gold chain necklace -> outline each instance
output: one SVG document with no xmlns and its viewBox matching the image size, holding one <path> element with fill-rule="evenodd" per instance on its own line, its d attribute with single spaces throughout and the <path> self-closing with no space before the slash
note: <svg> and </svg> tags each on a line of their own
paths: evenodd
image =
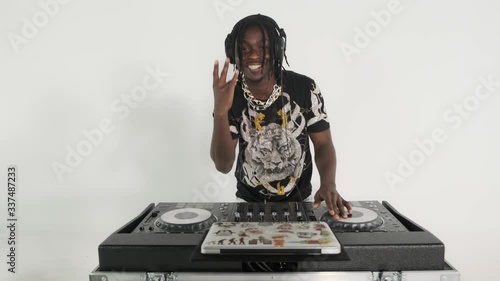
<svg viewBox="0 0 500 281">
<path fill-rule="evenodd" d="M 244 96 L 248 103 L 253 109 L 258 110 L 264 110 L 277 100 L 281 93 L 281 87 L 276 84 L 273 87 L 273 91 L 269 98 L 265 101 L 257 100 L 259 99 L 255 98 L 249 89 L 245 79 L 244 75 L 242 75 L 242 88 Z"/>
</svg>

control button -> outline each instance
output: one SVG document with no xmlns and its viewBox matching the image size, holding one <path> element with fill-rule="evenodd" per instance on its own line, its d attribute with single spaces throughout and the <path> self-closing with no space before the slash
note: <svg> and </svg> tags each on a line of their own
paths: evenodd
<svg viewBox="0 0 500 281">
<path fill-rule="evenodd" d="M 297 212 L 297 217 L 299 221 L 303 221 L 302 212 L 300 211 Z"/>
<path fill-rule="evenodd" d="M 277 221 L 277 212 L 273 211 L 275 212 L 272 212 L 272 219 L 273 221 Z"/>
<path fill-rule="evenodd" d="M 284 212 L 285 220 L 287 223 L 289 220 L 289 212 L 287 211 Z"/>
</svg>

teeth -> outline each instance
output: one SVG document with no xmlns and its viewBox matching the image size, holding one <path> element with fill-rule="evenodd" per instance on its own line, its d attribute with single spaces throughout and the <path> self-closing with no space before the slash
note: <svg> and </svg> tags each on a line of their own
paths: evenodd
<svg viewBox="0 0 500 281">
<path fill-rule="evenodd" d="M 248 68 L 250 68 L 251 70 L 255 70 L 261 67 L 259 66 L 261 65 L 249 65 Z"/>
</svg>

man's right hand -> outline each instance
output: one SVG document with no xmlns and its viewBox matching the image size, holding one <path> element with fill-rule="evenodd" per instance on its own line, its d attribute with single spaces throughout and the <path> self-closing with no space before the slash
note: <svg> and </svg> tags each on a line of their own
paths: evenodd
<svg viewBox="0 0 500 281">
<path fill-rule="evenodd" d="M 222 72 L 219 77 L 219 62 L 216 60 L 214 64 L 213 75 L 213 81 L 214 103 L 214 114 L 227 114 L 231 107 L 233 102 L 234 92 L 238 77 L 238 70 L 236 70 L 233 77 L 230 81 L 226 82 L 227 78 L 227 74 L 229 67 L 229 58 L 226 58 Z"/>
</svg>

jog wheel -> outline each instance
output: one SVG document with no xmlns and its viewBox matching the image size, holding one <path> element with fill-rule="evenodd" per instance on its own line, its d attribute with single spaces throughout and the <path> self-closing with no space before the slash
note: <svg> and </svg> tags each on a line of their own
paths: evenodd
<svg viewBox="0 0 500 281">
<path fill-rule="evenodd" d="M 184 208 L 180 209 L 177 209 L 166 212 L 163 214 L 156 220 L 155 225 L 159 228 L 164 230 L 168 232 L 196 232 L 204 230 L 210 227 L 217 219 L 212 213 L 204 209 L 192 208 Z"/>
<path fill-rule="evenodd" d="M 369 209 L 358 207 L 352 207 L 352 217 L 346 218 L 348 219 L 341 218 L 337 221 L 333 220 L 332 216 L 327 212 L 326 212 L 321 216 L 320 220 L 326 222 L 333 230 L 346 231 L 369 231 L 375 229 L 379 227 L 384 223 L 383 218 L 379 217 L 377 213 Z"/>
</svg>

